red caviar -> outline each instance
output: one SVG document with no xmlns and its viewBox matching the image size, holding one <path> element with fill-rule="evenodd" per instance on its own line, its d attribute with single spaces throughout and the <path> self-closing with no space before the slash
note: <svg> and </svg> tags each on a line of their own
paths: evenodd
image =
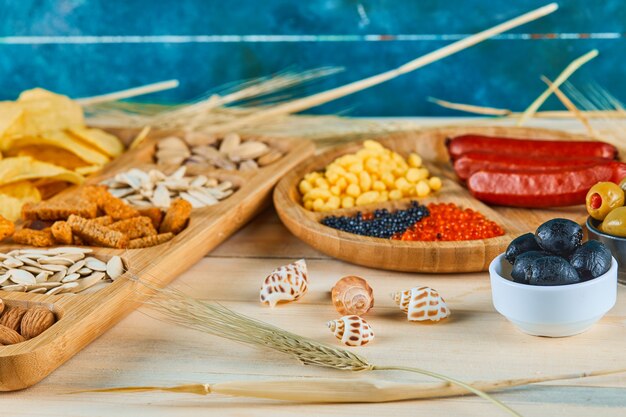
<svg viewBox="0 0 626 417">
<path fill-rule="evenodd" d="M 468 208 L 462 209 L 451 203 L 442 203 L 436 204 L 432 203 L 428 205 L 430 215 L 422 219 L 406 230 L 405 232 L 394 235 L 391 239 L 410 241 L 456 241 L 484 239 L 504 235 L 504 230 L 496 223 L 487 219 L 483 214 Z"/>
</svg>

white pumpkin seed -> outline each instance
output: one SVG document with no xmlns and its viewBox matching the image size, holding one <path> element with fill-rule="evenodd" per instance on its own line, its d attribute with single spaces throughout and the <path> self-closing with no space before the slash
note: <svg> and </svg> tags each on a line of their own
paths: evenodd
<svg viewBox="0 0 626 417">
<path fill-rule="evenodd" d="M 107 263 L 106 268 L 106 272 L 109 278 L 114 281 L 121 276 L 124 272 L 124 268 L 123 263 L 121 257 L 117 256 L 113 256 Z"/>
<path fill-rule="evenodd" d="M 27 271 L 19 269 L 11 269 L 7 272 L 10 276 L 10 280 L 16 284 L 27 285 L 31 285 L 36 283 L 36 279 L 34 275 Z"/>
<path fill-rule="evenodd" d="M 92 269 L 90 270 L 99 271 L 106 271 L 106 263 L 97 259 L 93 257 L 89 257 L 85 259 L 86 265 L 86 267 Z"/>
</svg>

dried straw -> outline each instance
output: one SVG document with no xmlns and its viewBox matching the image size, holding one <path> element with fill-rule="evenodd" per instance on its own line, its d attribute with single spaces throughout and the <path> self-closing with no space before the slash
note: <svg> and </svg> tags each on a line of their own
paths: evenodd
<svg viewBox="0 0 626 417">
<path fill-rule="evenodd" d="M 406 383 L 370 378 L 306 378 L 304 379 L 288 379 L 253 381 L 232 381 L 210 384 L 190 384 L 174 386 L 149 386 L 123 387 L 89 390 L 77 392 L 126 393 L 158 391 L 204 395 L 215 394 L 306 403 L 379 403 L 397 401 L 446 398 L 468 395 L 466 390 L 447 382 L 437 383 Z M 485 392 L 493 392 L 538 383 L 576 379 L 626 372 L 626 369 L 612 370 L 558 375 L 542 377 L 514 379 L 487 382 L 481 381 L 472 382 L 470 385 Z"/>
<path fill-rule="evenodd" d="M 583 114 L 569 98 L 566 94 L 561 91 L 558 87 L 554 87 L 554 85 L 546 76 L 541 76 L 542 81 L 550 87 L 554 89 L 554 93 L 561 102 L 583 125 L 586 129 L 589 135 L 594 138 L 597 138 L 598 136 L 589 122 L 588 118 Z"/>
<path fill-rule="evenodd" d="M 487 400 L 514 416 L 521 417 L 518 413 L 485 392 L 456 379 L 423 369 L 395 366 L 380 366 L 372 364 L 364 358 L 346 350 L 331 346 L 309 339 L 235 312 L 221 305 L 193 298 L 175 289 L 156 290 L 156 295 L 145 303 L 156 311 L 162 313 L 166 321 L 213 335 L 249 345 L 266 347 L 293 357 L 305 365 L 313 365 L 341 370 L 355 371 L 397 370 L 422 374 L 450 383 Z"/>
<path fill-rule="evenodd" d="M 134 110 L 127 104 L 106 103 L 99 106 L 88 106 L 86 110 L 93 125 L 102 125 L 103 118 L 110 124 L 121 126 L 136 127 L 150 126 L 162 129 L 181 129 L 203 131 L 209 133 L 226 133 L 235 130 L 241 133 L 252 130 L 262 130 L 269 124 L 275 125 L 285 121 L 287 115 L 308 109 L 365 89 L 410 72 L 472 46 L 491 37 L 554 12 L 558 7 L 557 3 L 552 3 L 470 36 L 415 59 L 395 69 L 339 87 L 306 97 L 292 100 L 277 100 L 277 93 L 317 78 L 333 74 L 337 69 L 322 69 L 298 74 L 284 73 L 276 77 L 253 80 L 224 95 L 215 94 L 197 102 L 160 112 L 158 106 Z M 253 108 L 223 108 L 236 103 L 248 104 L 256 98 L 264 105 Z M 316 127 L 325 126 L 325 120 L 319 119 Z M 375 128 L 381 132 L 380 125 Z M 362 123 L 350 121 L 354 124 Z"/>
<path fill-rule="evenodd" d="M 575 71 L 595 57 L 598 56 L 598 50 L 594 49 L 573 61 L 561 72 L 552 85 L 539 96 L 522 114 L 516 124 L 519 126 L 523 125 L 541 106 L 545 101 L 554 91 L 557 88 L 567 80 Z"/>
<path fill-rule="evenodd" d="M 81 98 L 74 100 L 83 106 L 88 106 L 113 101 L 125 99 L 142 95 L 149 94 L 179 87 L 179 81 L 174 79 L 146 85 L 112 93 L 84 98 Z"/>
</svg>

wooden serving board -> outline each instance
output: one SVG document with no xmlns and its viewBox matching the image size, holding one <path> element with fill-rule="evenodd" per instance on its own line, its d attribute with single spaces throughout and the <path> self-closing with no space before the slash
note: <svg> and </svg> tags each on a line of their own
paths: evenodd
<svg viewBox="0 0 626 417">
<path fill-rule="evenodd" d="M 137 277 L 154 286 L 164 286 L 200 259 L 245 224 L 270 201 L 270 196 L 273 186 L 283 175 L 296 167 L 300 162 L 313 154 L 315 146 L 309 141 L 297 139 L 256 138 L 284 151 L 284 156 L 279 160 L 258 170 L 243 172 L 206 169 L 206 176 L 232 181 L 238 188 L 234 194 L 213 206 L 193 210 L 188 227 L 170 241 L 160 245 L 143 249 L 121 250 L 101 248 L 93 248 L 93 255 L 104 261 L 114 255 L 121 256 L 128 270 L 123 276 L 108 286 L 93 294 L 61 295 L 48 295 L 0 291 L 0 297 L 8 305 L 41 305 L 49 307 L 57 315 L 57 322 L 41 335 L 21 343 L 0 347 L 0 391 L 20 390 L 37 383 L 134 309 L 150 294 L 147 288 L 138 282 L 124 278 Z M 87 183 L 97 183 L 106 178 L 133 167 L 149 167 L 152 162 L 156 141 L 160 138 L 174 132 L 154 132 L 141 146 L 126 153 L 108 165 L 100 175 L 90 178 Z M 132 130 L 110 129 L 127 143 L 138 131 Z M 0 252 L 5 252 L 18 246 L 0 245 Z M 54 198 L 64 198 L 60 195 Z"/>
<path fill-rule="evenodd" d="M 585 211 L 583 206 L 554 210 L 534 210 L 514 208 L 490 207 L 472 197 L 453 172 L 445 146 L 446 138 L 472 133 L 503 137 L 560 140 L 576 140 L 589 139 L 582 136 L 554 130 L 506 127 L 449 127 L 405 132 L 370 138 L 406 157 L 410 152 L 418 152 L 433 175 L 443 176 L 443 188 L 427 198 L 419 199 L 420 204 L 435 202 L 452 202 L 463 208 L 472 208 L 504 227 L 505 235 L 489 239 L 452 242 L 409 242 L 367 237 L 340 231 L 323 225 L 319 222 L 328 215 L 350 215 L 360 211 L 369 211 L 382 207 L 390 209 L 405 208 L 413 198 L 361 207 L 318 213 L 307 210 L 301 205 L 301 196 L 296 186 L 306 173 L 322 169 L 336 158 L 347 153 L 353 153 L 361 147 L 361 143 L 352 143 L 331 149 L 301 165 L 282 179 L 274 191 L 274 203 L 281 220 L 292 233 L 313 247 L 331 256 L 359 265 L 388 270 L 435 273 L 472 272 L 487 270 L 490 262 L 499 254 L 504 251 L 512 239 L 523 233 L 535 230 L 538 225 L 553 217 L 565 217 L 580 222 L 584 221 Z"/>
</svg>

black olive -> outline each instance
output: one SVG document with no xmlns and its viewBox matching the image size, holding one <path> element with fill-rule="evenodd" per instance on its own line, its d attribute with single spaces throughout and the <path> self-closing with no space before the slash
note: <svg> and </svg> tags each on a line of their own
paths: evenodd
<svg viewBox="0 0 626 417">
<path fill-rule="evenodd" d="M 589 280 L 604 274 L 610 269 L 612 261 L 612 255 L 610 251 L 605 245 L 598 241 L 594 240 L 590 240 L 578 248 L 572 255 L 570 259 L 571 265 L 576 269 L 582 280 Z"/>
<path fill-rule="evenodd" d="M 514 265 L 511 274 L 512 277 L 515 282 L 527 284 L 528 283 L 527 279 L 526 274 L 531 265 L 533 261 L 542 257 L 550 256 L 548 253 L 540 251 L 534 250 L 532 251 L 525 252 L 516 257 Z"/>
<path fill-rule="evenodd" d="M 529 284 L 533 285 L 546 286 L 565 285 L 577 283 L 581 281 L 577 272 L 572 265 L 563 258 L 556 256 L 544 256 L 531 262 L 531 264 L 527 271 L 526 276 Z"/>
<path fill-rule="evenodd" d="M 505 258 L 509 263 L 514 264 L 517 257 L 523 253 L 530 251 L 540 251 L 541 249 L 537 243 L 535 237 L 535 235 L 531 233 L 527 233 L 518 237 L 511 241 L 505 252 Z"/>
<path fill-rule="evenodd" d="M 583 234 L 582 229 L 580 225 L 568 219 L 557 218 L 549 221 L 541 225 L 537 230 L 535 235 L 537 243 L 543 250 L 567 258 L 577 248 L 581 245 Z"/>
</svg>

